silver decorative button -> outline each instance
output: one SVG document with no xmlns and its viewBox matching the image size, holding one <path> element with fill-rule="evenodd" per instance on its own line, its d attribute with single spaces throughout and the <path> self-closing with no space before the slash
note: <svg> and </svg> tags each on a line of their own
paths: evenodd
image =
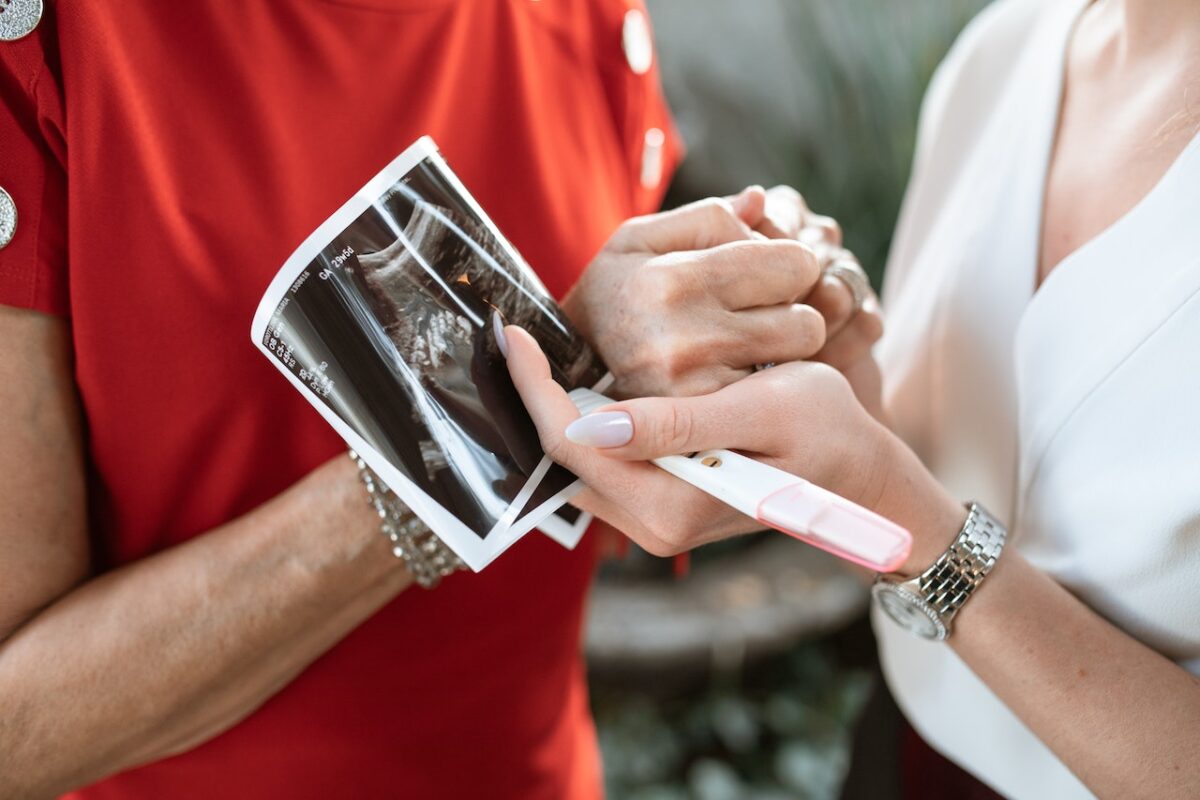
<svg viewBox="0 0 1200 800">
<path fill-rule="evenodd" d="M 10 195 L 0 186 L 0 249 L 4 249 L 11 241 L 15 232 L 17 221 L 17 212 L 16 207 Z"/>
<path fill-rule="evenodd" d="M 43 15 L 43 0 L 0 0 L 0 41 L 13 41 L 21 39 L 36 29 Z"/>
<path fill-rule="evenodd" d="M 663 131 L 655 126 L 646 131 L 644 136 L 640 182 L 644 189 L 652 190 L 658 187 L 662 180 L 664 168 L 663 159 L 663 154 L 665 142 L 665 135 Z"/>
<path fill-rule="evenodd" d="M 624 16 L 622 35 L 623 48 L 629 67 L 635 74 L 642 75 L 649 71 L 653 62 L 653 46 L 649 23 L 644 13 L 637 9 L 631 9 Z"/>
</svg>

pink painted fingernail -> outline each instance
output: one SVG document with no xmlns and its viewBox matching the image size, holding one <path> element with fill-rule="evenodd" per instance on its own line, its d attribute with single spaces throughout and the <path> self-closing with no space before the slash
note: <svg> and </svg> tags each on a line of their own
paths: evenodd
<svg viewBox="0 0 1200 800">
<path fill-rule="evenodd" d="M 633 436 L 633 425 L 631 416 L 627 412 L 614 411 L 610 412 L 597 412 L 583 416 L 568 425 L 564 432 L 567 439 L 577 444 L 600 448 L 618 447 L 629 443 Z"/>
<path fill-rule="evenodd" d="M 507 359 L 508 355 L 508 348 L 507 337 L 504 328 L 504 324 L 497 309 L 493 309 L 491 320 L 492 322 L 493 334 L 497 344 L 503 356 Z"/>
</svg>

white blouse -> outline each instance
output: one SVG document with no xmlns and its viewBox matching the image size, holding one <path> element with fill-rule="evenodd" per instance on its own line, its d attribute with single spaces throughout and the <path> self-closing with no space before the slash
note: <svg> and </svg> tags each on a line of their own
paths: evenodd
<svg viewBox="0 0 1200 800">
<path fill-rule="evenodd" d="M 1125 216 L 1058 265 L 1035 293 L 1045 179 L 1058 119 L 1067 42 L 1087 0 L 999 0 L 963 33 L 933 81 L 922 111 L 917 156 L 888 269 L 884 297 L 889 329 L 877 352 L 885 374 L 886 402 L 898 432 L 942 481 L 962 499 L 977 499 L 1011 525 L 1010 545 L 1122 630 L 1200 675 L 1200 136 L 1193 140 L 1153 190 Z M 874 621 L 888 684 L 911 723 L 930 744 L 1008 797 L 1064 800 L 1093 796 L 946 646 L 911 637 L 876 611 Z M 1103 191 L 1104 164 L 1096 164 L 1096 191 Z"/>
</svg>

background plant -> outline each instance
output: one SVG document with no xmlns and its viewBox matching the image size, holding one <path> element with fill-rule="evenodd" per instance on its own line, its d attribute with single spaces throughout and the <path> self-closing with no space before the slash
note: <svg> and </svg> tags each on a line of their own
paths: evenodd
<svg viewBox="0 0 1200 800">
<path fill-rule="evenodd" d="M 880 275 L 909 171 L 919 105 L 930 77 L 961 28 L 986 4 L 986 0 L 715 0 L 650 0 L 666 91 L 690 152 L 676 179 L 670 200 L 674 203 L 735 190 L 748 183 L 795 185 L 816 209 L 841 220 L 848 244 L 876 276 Z"/>
</svg>

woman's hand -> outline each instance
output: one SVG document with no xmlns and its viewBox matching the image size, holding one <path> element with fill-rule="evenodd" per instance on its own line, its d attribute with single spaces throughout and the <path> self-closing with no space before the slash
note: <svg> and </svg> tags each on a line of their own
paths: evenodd
<svg viewBox="0 0 1200 800">
<path fill-rule="evenodd" d="M 809 295 L 821 276 L 812 248 L 792 240 L 769 240 L 753 231 L 741 217 L 763 202 L 762 189 L 753 188 L 730 200 L 708 199 L 672 211 L 631 219 L 618 229 L 565 300 L 564 310 L 616 375 L 618 395 L 702 395 L 749 375 L 756 364 L 807 359 L 825 346 L 825 320 L 822 314 L 797 299 Z"/>
<path fill-rule="evenodd" d="M 555 460 L 580 476 L 590 489 L 575 502 L 619 528 L 654 555 L 668 555 L 763 526 L 647 462 L 650 458 L 716 448 L 734 449 L 799 476 L 877 512 L 911 529 L 917 542 L 902 572 L 916 572 L 933 562 L 955 536 L 965 514 L 961 505 L 948 496 L 908 449 L 859 405 L 845 377 L 826 364 L 790 363 L 760 372 L 710 394 L 686 398 L 644 398 L 617 403 L 581 418 L 563 388 L 552 379 L 548 364 L 532 336 L 512 326 L 505 329 L 510 373 L 538 428 L 544 450 Z"/>
<path fill-rule="evenodd" d="M 789 186 L 778 186 L 765 191 L 753 186 L 742 193 L 743 218 L 756 232 L 769 238 L 797 240 L 813 248 L 822 271 L 820 279 L 802 301 L 821 313 L 825 323 L 826 343 L 811 359 L 832 365 L 846 376 L 860 402 L 878 419 L 882 419 L 881 380 L 879 369 L 870 351 L 883 334 L 883 319 L 879 304 L 873 292 L 856 310 L 852 291 L 842 279 L 824 272 L 834 259 L 847 252 L 842 249 L 842 230 L 835 219 L 811 212 L 801 194 Z"/>
</svg>

